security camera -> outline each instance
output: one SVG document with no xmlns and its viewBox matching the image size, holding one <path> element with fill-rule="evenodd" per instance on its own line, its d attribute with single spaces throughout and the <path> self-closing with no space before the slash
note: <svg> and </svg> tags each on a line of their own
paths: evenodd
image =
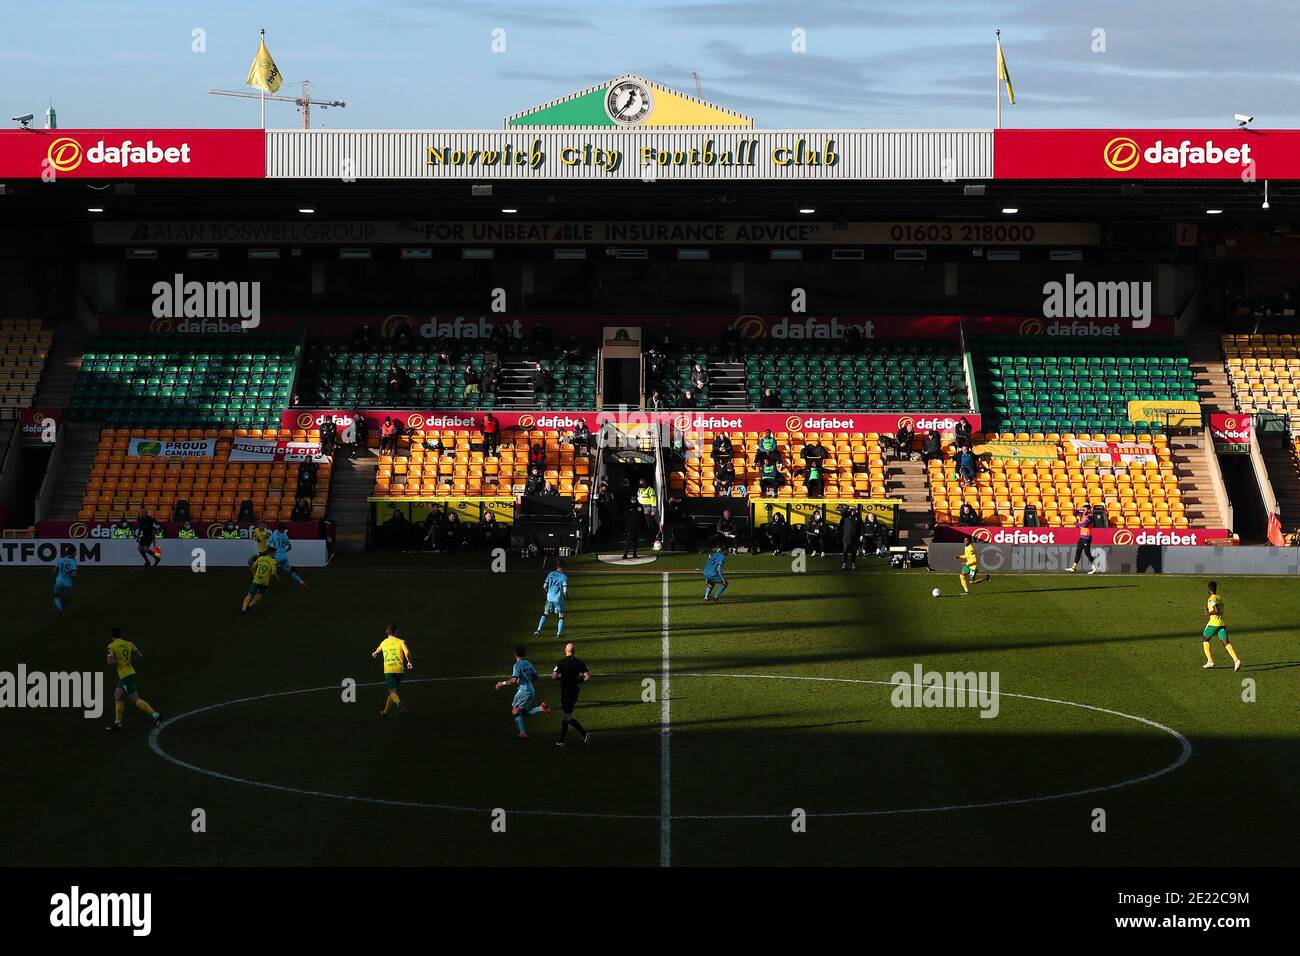
<svg viewBox="0 0 1300 956">
<path fill-rule="evenodd" d="M 1239 113 L 1234 114 L 1234 118 L 1237 122 L 1239 127 L 1244 128 L 1250 123 L 1253 122 L 1254 117 L 1252 116 Z"/>
<path fill-rule="evenodd" d="M 30 113 L 11 117 L 12 121 L 20 124 L 21 126 L 26 127 L 34 118 L 34 114 Z"/>
</svg>

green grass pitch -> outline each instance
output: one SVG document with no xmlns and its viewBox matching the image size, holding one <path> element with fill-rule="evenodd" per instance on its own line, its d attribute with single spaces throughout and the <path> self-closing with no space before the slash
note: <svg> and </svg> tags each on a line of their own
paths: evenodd
<svg viewBox="0 0 1300 956">
<path fill-rule="evenodd" d="M 530 636 L 543 603 L 541 562 L 516 560 L 500 575 L 478 560 L 358 558 L 306 573 L 307 591 L 278 583 L 248 617 L 238 615 L 247 572 L 84 568 L 65 619 L 52 610 L 49 572 L 9 570 L 0 575 L 0 670 L 103 670 L 108 626 L 118 624 L 143 648 L 139 690 L 165 715 L 154 752 L 147 716 L 129 709 L 122 734 L 105 733 L 112 708 L 98 721 L 69 710 L 1 710 L 0 862 L 9 865 L 722 865 L 1166 865 L 1296 864 L 1300 711 L 1300 592 L 1289 579 L 1221 579 L 1231 634 L 1247 665 L 1237 674 L 1216 642 L 1216 670 L 1202 670 L 1203 579 L 1169 577 L 998 576 L 963 599 L 955 573 L 872 569 L 840 575 L 835 559 L 809 560 L 808 573 L 791 573 L 789 558 L 732 557 L 731 587 L 718 605 L 703 603 L 702 555 L 674 556 L 626 570 L 586 557 L 570 561 L 569 637 L 595 673 L 577 708 L 594 740 L 556 750 L 559 713 L 529 719 L 530 740 L 517 741 L 509 715 L 511 689 L 493 692 L 520 641 L 545 677 L 562 654 L 552 619 L 541 639 Z M 895 708 L 890 676 L 918 665 L 930 672 L 997 672 L 998 715 L 982 718 L 977 708 Z M 391 621 L 411 645 L 417 666 L 401 691 L 410 715 L 381 722 L 381 668 L 369 656 Z M 667 588 L 668 725 L 661 692 Z M 357 703 L 343 701 L 345 679 L 358 681 Z M 543 679 L 539 695 L 558 704 L 558 687 Z M 192 833 L 192 812 L 205 811 L 207 832 Z M 808 813 L 805 833 L 791 826 L 796 807 Z M 493 830 L 493 809 L 505 809 L 505 833 Z M 1094 832 L 1095 809 L 1105 811 L 1105 832 Z"/>
</svg>

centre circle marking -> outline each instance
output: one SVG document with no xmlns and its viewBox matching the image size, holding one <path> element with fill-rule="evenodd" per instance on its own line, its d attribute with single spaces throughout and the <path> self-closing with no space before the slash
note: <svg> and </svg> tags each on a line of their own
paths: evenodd
<svg viewBox="0 0 1300 956">
<path fill-rule="evenodd" d="M 1154 720 L 1104 707 L 1047 697 L 998 691 L 988 692 L 1000 697 L 1029 700 L 1077 708 L 1130 720 L 1154 728 L 1178 740 L 1182 749 L 1176 760 L 1154 771 L 1114 783 L 1036 796 L 958 804 L 873 810 L 809 812 L 806 816 L 824 818 L 886 816 L 995 808 L 1052 801 L 1115 790 L 1151 781 L 1177 770 L 1190 759 L 1193 749 L 1189 740 L 1180 731 Z M 158 739 L 164 729 L 185 719 L 222 708 L 272 699 L 339 690 L 337 684 L 291 691 L 282 691 L 229 700 L 188 711 L 166 720 L 152 729 L 147 742 L 155 754 L 176 766 L 220 780 L 293 794 L 370 804 L 469 813 L 491 813 L 494 808 L 362 796 L 307 789 L 240 777 L 198 766 L 175 757 L 163 749 Z M 788 675 L 677 672 L 672 677 L 753 680 L 786 680 L 864 685 L 897 686 L 893 681 Z M 660 820 L 660 815 L 506 808 L 509 813 L 520 815 L 603 819 Z M 789 812 L 742 814 L 673 814 L 672 820 L 788 820 Z M 410 679 L 405 684 L 494 679 L 497 675 Z M 633 679 L 648 675 L 628 673 L 607 676 Z M 380 687 L 382 682 L 366 682 L 357 687 Z"/>
</svg>

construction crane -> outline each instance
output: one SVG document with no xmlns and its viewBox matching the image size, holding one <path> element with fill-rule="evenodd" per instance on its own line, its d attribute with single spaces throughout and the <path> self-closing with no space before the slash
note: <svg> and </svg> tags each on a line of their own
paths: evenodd
<svg viewBox="0 0 1300 956">
<path fill-rule="evenodd" d="M 703 99 L 703 94 L 701 78 L 698 72 L 692 71 L 692 76 L 694 80 L 697 96 L 698 98 Z"/>
<path fill-rule="evenodd" d="M 332 107 L 341 108 L 346 106 L 345 101 L 329 100 L 315 100 L 310 97 L 310 81 L 304 79 L 302 83 L 303 91 L 301 97 L 297 97 L 267 94 L 264 98 L 268 101 L 277 101 L 294 103 L 301 109 L 302 129 L 310 129 L 310 109 L 313 104 L 323 109 Z M 208 94 L 230 96 L 243 98 L 262 99 L 262 93 L 217 89 L 210 89 Z"/>
</svg>

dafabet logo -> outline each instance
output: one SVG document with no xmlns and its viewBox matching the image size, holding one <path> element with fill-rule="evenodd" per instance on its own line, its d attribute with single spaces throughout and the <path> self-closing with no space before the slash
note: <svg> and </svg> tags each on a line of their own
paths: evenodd
<svg viewBox="0 0 1300 956">
<path fill-rule="evenodd" d="M 80 166 L 83 159 L 83 151 L 79 142 L 69 137 L 60 137 L 52 142 L 47 152 L 49 166 L 59 172 L 69 172 Z"/>
<path fill-rule="evenodd" d="M 1137 166 L 1141 158 L 1141 153 L 1137 142 L 1128 136 L 1120 136 L 1109 140 L 1103 149 L 1103 160 L 1109 168 L 1117 172 L 1129 172 Z"/>
</svg>

